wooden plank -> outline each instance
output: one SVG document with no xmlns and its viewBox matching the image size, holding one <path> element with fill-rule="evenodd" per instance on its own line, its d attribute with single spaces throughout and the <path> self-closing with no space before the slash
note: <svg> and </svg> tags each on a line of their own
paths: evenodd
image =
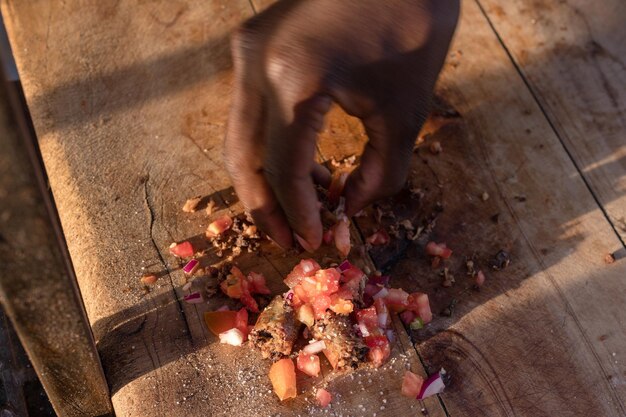
<svg viewBox="0 0 626 417">
<path fill-rule="evenodd" d="M 12 115 L 8 97 L 12 94 L 13 102 L 19 106 L 17 84 L 8 86 L 0 85 L 0 163 L 0 266 L 0 300 L 12 322 L 26 351 L 58 414 L 67 416 L 108 415 L 112 410 L 107 387 L 91 333 L 74 279 L 67 271 L 40 191 L 26 149 L 28 131 L 25 118 L 20 118 L 17 123 Z M 22 374 L 15 382 L 20 391 L 8 391 L 10 395 L 29 396 L 25 404 L 30 411 L 47 416 L 47 409 L 36 410 L 34 402 L 30 395 L 36 385 L 36 376 L 31 383 L 25 370 L 20 370 Z M 11 374 L 11 365 L 6 363 L 2 373 Z M 5 341 L 3 349 L 9 349 L 11 344 Z M 23 413 L 16 408 L 14 412 Z"/>
<path fill-rule="evenodd" d="M 439 82 L 437 95 L 460 113 L 461 118 L 452 111 L 440 111 L 430 118 L 421 135 L 431 134 L 418 150 L 412 168 L 411 185 L 423 189 L 424 197 L 416 202 L 404 193 L 387 203 L 400 213 L 397 220 L 409 219 L 418 225 L 431 218 L 439 200 L 444 209 L 436 218 L 436 226 L 430 237 L 371 251 L 375 261 L 388 265 L 393 285 L 429 292 L 437 316 L 429 328 L 413 334 L 422 357 L 431 371 L 442 366 L 452 374 L 452 386 L 441 396 L 450 415 L 479 416 L 623 415 L 625 403 L 623 349 L 626 341 L 623 302 L 626 297 L 623 281 L 626 265 L 623 260 L 606 266 L 604 256 L 621 245 L 565 151 L 475 3 L 466 1 L 448 62 Z M 350 142 L 344 132 L 361 130 L 358 122 L 331 115 L 320 145 L 325 156 L 344 157 L 361 151 L 364 139 Z M 442 288 L 439 268 L 433 271 L 422 247 L 428 239 L 447 242 L 456 254 L 447 265 L 458 281 L 451 289 Z M 479 293 L 471 289 L 473 280 L 466 276 L 464 257 L 476 254 L 475 264 L 487 272 L 487 284 Z M 512 253 L 513 265 L 501 272 L 489 271 L 488 262 L 502 248 Z M 434 139 L 443 142 L 444 152 L 438 156 L 431 155 L 427 147 Z M 374 230 L 371 218 L 358 219 L 364 236 Z M 457 302 L 451 318 L 442 315 L 454 298 Z M 485 190 L 490 197 L 485 202 L 481 197 Z"/>
<path fill-rule="evenodd" d="M 626 126 L 626 34 L 624 27 L 626 16 L 626 3 L 618 0 L 606 1 L 599 4 L 582 0 L 553 0 L 538 2 L 519 0 L 505 2 L 480 0 L 484 10 L 560 138 L 622 239 L 622 243 L 626 241 Z"/>
<path fill-rule="evenodd" d="M 360 406 L 376 405 L 380 412 L 405 415 L 419 404 L 400 395 L 401 372 L 407 365 L 417 370 L 417 358 L 405 334 L 394 348 L 394 360 L 375 375 L 365 369 L 354 375 L 362 384 L 347 375 L 333 374 L 307 383 L 305 396 L 279 405 L 266 376 L 270 364 L 248 350 L 220 345 L 202 323 L 202 311 L 219 307 L 224 298 L 210 299 L 208 305 L 190 305 L 182 302 L 184 279 L 180 263 L 166 252 L 170 242 L 190 239 L 199 243 L 208 222 L 203 211 L 187 216 L 180 211 L 186 198 L 198 195 L 211 196 L 218 204 L 219 212 L 241 213 L 219 156 L 229 102 L 231 79 L 227 37 L 234 26 L 253 12 L 247 0 L 137 4 L 133 2 L 42 4 L 35 2 L 3 2 L 2 6 L 42 152 L 88 314 L 111 389 L 113 406 L 118 415 L 294 415 L 341 415 L 360 413 Z M 240 256 L 236 262 L 245 271 L 252 268 L 265 274 L 273 291 L 282 289 L 282 279 L 298 258 L 265 244 L 261 255 Z M 338 398 L 328 412 L 313 406 L 309 388 L 327 382 Z M 159 275 L 158 283 L 146 293 L 137 279 L 147 271 Z M 443 416 L 436 399 L 426 404 L 432 415 Z M 212 250 L 201 259 L 206 265 L 221 260 Z M 201 289 L 209 278 L 195 280 L 193 289 Z M 387 402 L 380 405 L 381 395 L 371 396 L 374 386 Z M 316 255 L 319 260 L 334 253 L 326 251 Z"/>
</svg>

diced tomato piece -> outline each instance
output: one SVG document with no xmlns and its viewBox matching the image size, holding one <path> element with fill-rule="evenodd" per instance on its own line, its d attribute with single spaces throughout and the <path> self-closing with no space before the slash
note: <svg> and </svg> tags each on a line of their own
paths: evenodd
<svg viewBox="0 0 626 417">
<path fill-rule="evenodd" d="M 372 245 L 373 246 L 379 246 L 388 244 L 390 240 L 390 236 L 389 235 L 385 229 L 381 228 L 368 237 L 366 238 L 366 242 Z"/>
<path fill-rule="evenodd" d="M 309 297 L 305 289 L 298 285 L 293 288 L 294 295 L 292 299 L 292 306 L 296 306 L 300 305 L 309 301 Z"/>
<path fill-rule="evenodd" d="M 255 299 L 251 296 L 249 292 L 246 292 L 241 294 L 240 300 L 243 305 L 250 311 L 254 313 L 258 313 L 259 311 L 258 304 Z"/>
<path fill-rule="evenodd" d="M 349 221 L 344 215 L 333 227 L 334 239 L 336 248 L 343 257 L 347 257 L 351 249 Z"/>
<path fill-rule="evenodd" d="M 420 393 L 424 380 L 421 376 L 417 375 L 412 372 L 407 370 L 404 375 L 402 383 L 401 394 L 407 397 L 416 399 Z"/>
<path fill-rule="evenodd" d="M 336 370 L 338 363 L 339 359 L 339 355 L 337 352 L 326 349 L 323 350 L 324 355 L 334 370 L 335 368 Z"/>
<path fill-rule="evenodd" d="M 194 254 L 194 250 L 192 245 L 189 241 L 185 241 L 180 243 L 172 243 L 169 248 L 170 253 L 175 256 L 182 258 L 191 258 Z"/>
<path fill-rule="evenodd" d="M 288 358 L 283 358 L 274 363 L 271 367 L 269 373 L 269 377 L 273 387 L 274 391 L 281 401 L 290 398 L 294 398 L 297 396 L 296 381 L 295 367 L 292 360 Z"/>
<path fill-rule="evenodd" d="M 310 277 L 314 276 L 317 271 L 321 269 L 318 263 L 311 259 L 303 259 L 293 269 L 287 276 L 284 280 L 285 284 L 290 288 L 294 287 L 305 277 Z"/>
<path fill-rule="evenodd" d="M 418 315 L 414 312 L 410 310 L 406 310 L 399 314 L 400 318 L 405 325 L 410 325 L 417 316 Z"/>
<path fill-rule="evenodd" d="M 322 317 L 331 304 L 331 300 L 329 296 L 325 295 L 318 295 L 311 301 L 311 305 L 313 309 L 315 318 L 318 319 Z"/>
<path fill-rule="evenodd" d="M 327 407 L 331 402 L 332 400 L 332 395 L 327 390 L 320 388 L 318 388 L 316 392 L 316 398 L 318 402 L 319 405 L 323 408 Z"/>
<path fill-rule="evenodd" d="M 324 244 L 329 245 L 334 241 L 334 234 L 333 229 L 332 227 L 324 231 L 322 239 Z"/>
<path fill-rule="evenodd" d="M 354 307 L 353 303 L 350 300 L 341 298 L 336 294 L 334 294 L 330 296 L 331 298 L 331 302 L 330 309 L 337 314 L 341 314 L 345 315 L 349 314 L 353 311 Z"/>
<path fill-rule="evenodd" d="M 375 335 L 373 336 L 369 336 L 364 338 L 366 344 L 369 349 L 368 356 L 369 361 L 376 367 L 381 366 L 388 358 L 390 356 L 391 350 L 389 342 L 386 336 L 382 335 Z"/>
<path fill-rule="evenodd" d="M 319 358 L 317 354 L 309 354 L 302 352 L 300 352 L 297 358 L 297 369 L 310 376 L 315 377 L 319 376 L 320 370 L 320 362 Z"/>
<path fill-rule="evenodd" d="M 383 329 L 388 328 L 391 324 L 391 316 L 385 302 L 381 297 L 374 302 L 374 306 L 376 310 L 378 321 L 378 326 Z"/>
<path fill-rule="evenodd" d="M 356 319 L 358 324 L 364 325 L 369 332 L 373 332 L 378 330 L 378 318 L 375 306 L 370 307 L 365 309 L 358 310 L 356 313 Z"/>
<path fill-rule="evenodd" d="M 339 285 L 340 273 L 334 268 L 330 268 L 328 269 L 320 270 L 315 273 L 315 278 L 317 282 L 316 287 L 316 293 L 321 294 L 330 295 L 338 291 Z"/>
<path fill-rule="evenodd" d="M 407 308 L 417 314 L 422 320 L 426 324 L 432 321 L 432 314 L 429 302 L 428 294 L 417 292 L 410 294 L 407 300 L 408 304 Z"/>
<path fill-rule="evenodd" d="M 430 256 L 438 256 L 444 259 L 448 259 L 451 256 L 452 252 L 446 245 L 445 243 L 441 243 L 437 244 L 436 242 L 430 241 L 426 246 L 426 253 Z"/>
<path fill-rule="evenodd" d="M 252 271 L 248 274 L 247 279 L 250 283 L 250 288 L 252 293 L 263 294 L 267 295 L 272 293 L 267 286 L 265 277 L 261 274 Z"/>
<path fill-rule="evenodd" d="M 213 334 L 217 336 L 221 333 L 225 332 L 231 329 L 236 327 L 238 322 L 237 318 L 238 312 L 232 311 L 209 311 L 204 313 L 204 319 L 206 324 L 208 328 Z"/>
<path fill-rule="evenodd" d="M 332 176 L 331 183 L 328 190 L 328 199 L 329 203 L 333 204 L 337 204 L 342 193 L 347 179 L 349 175 L 349 172 L 344 170 L 339 170 L 334 172 Z"/>
<path fill-rule="evenodd" d="M 385 298 L 387 305 L 392 311 L 397 312 L 401 312 L 405 310 L 408 304 L 408 293 L 401 289 L 390 288 Z"/>
<path fill-rule="evenodd" d="M 220 287 L 227 296 L 231 298 L 240 299 L 243 293 L 242 286 L 242 282 L 240 278 L 236 275 L 231 273 L 227 277 L 220 285 Z"/>
<path fill-rule="evenodd" d="M 209 237 L 216 237 L 222 234 L 232 226 L 233 221 L 229 215 L 225 214 L 211 223 L 210 223 L 206 231 L 206 235 Z"/>
<path fill-rule="evenodd" d="M 315 317 L 314 316 L 314 310 L 310 304 L 302 304 L 296 311 L 296 318 L 302 323 L 309 327 L 313 326 Z"/>
<path fill-rule="evenodd" d="M 235 327 L 241 331 L 244 336 L 244 341 L 246 340 L 249 332 L 248 325 L 248 312 L 246 308 L 242 308 L 236 313 L 235 322 Z"/>
</svg>

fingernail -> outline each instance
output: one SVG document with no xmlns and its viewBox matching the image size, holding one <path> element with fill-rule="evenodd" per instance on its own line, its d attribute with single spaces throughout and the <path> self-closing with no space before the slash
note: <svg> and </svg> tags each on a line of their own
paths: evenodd
<svg viewBox="0 0 626 417">
<path fill-rule="evenodd" d="M 301 237 L 296 233 L 294 233 L 295 236 L 300 245 L 308 252 L 313 254 L 314 250 L 306 240 Z"/>
</svg>

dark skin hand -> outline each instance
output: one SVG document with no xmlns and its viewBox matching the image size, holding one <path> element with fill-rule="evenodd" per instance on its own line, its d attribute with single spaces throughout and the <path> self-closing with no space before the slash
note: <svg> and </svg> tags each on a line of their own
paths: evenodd
<svg viewBox="0 0 626 417">
<path fill-rule="evenodd" d="M 321 245 L 323 231 L 314 181 L 327 186 L 330 174 L 314 161 L 316 141 L 325 117 L 333 102 L 363 122 L 368 138 L 359 166 L 349 175 L 344 191 L 347 215 L 351 216 L 375 200 L 397 193 L 406 180 L 414 142 L 427 114 L 434 84 L 443 64 L 458 19 L 459 0 L 283 0 L 243 24 L 233 36 L 232 46 L 235 74 L 234 94 L 225 143 L 225 162 L 237 194 L 260 228 L 282 247 L 293 246 L 293 233 L 306 250 L 313 251 Z"/>
</svg>

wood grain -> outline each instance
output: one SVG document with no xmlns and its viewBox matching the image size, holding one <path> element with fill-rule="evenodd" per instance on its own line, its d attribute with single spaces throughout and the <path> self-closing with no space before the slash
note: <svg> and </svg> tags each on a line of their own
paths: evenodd
<svg viewBox="0 0 626 417">
<path fill-rule="evenodd" d="M 9 104 L 9 96 L 17 106 L 18 85 L 14 84 L 6 85 L 0 85 L 0 207 L 0 302 L 9 317 L 57 413 L 64 416 L 109 415 L 112 410 L 109 393 L 75 281 L 67 270 L 35 173 L 27 152 L 26 143 L 30 140 L 24 118 L 16 119 Z M 18 369 L 19 356 L 15 356 L 16 364 L 4 363 L 2 367 L 3 380 L 11 375 L 11 368 L 15 365 L 14 386 L 6 379 L 4 386 L 11 402 L 22 396 L 26 410 L 16 406 L 12 411 L 24 416 L 27 410 L 46 416 L 49 407 L 37 411 L 34 407 L 46 398 L 32 399 L 31 394 L 38 382 L 31 369 Z M 6 338 L 3 342 L 3 360 L 12 344 Z M 4 339 L 11 335 L 7 329 L 3 330 Z"/>
<path fill-rule="evenodd" d="M 452 374 L 451 387 L 441 396 L 449 415 L 480 416 L 623 415 L 625 403 L 623 349 L 625 338 L 623 302 L 626 295 L 621 277 L 626 276 L 626 263 L 604 264 L 604 255 L 620 247 L 620 243 L 537 104 L 475 3 L 466 1 L 450 55 L 437 89 L 440 107 L 428 120 L 421 136 L 426 138 L 416 151 L 409 183 L 422 189 L 425 196 L 415 202 L 405 190 L 399 196 L 381 204 L 397 212 L 397 220 L 409 219 L 418 226 L 432 218 L 438 202 L 443 205 L 432 234 L 414 243 L 397 242 L 384 249 L 373 248 L 371 254 L 380 267 L 387 267 L 392 277 L 392 285 L 428 292 L 437 316 L 429 328 L 413 333 L 419 351 L 430 372 L 442 366 Z M 323 156 L 340 158 L 361 152 L 365 137 L 353 142 L 345 132 L 362 130 L 357 121 L 331 114 L 320 145 Z M 432 269 L 423 249 L 428 239 L 447 242 L 454 251 L 453 259 L 445 264 L 458 280 L 450 290 L 441 287 L 440 268 Z M 479 292 L 472 289 L 473 280 L 467 276 L 463 258 L 474 256 L 476 265 L 487 273 L 487 285 Z M 512 265 L 504 271 L 489 271 L 488 261 L 502 248 L 512 253 Z M 368 216 L 357 220 L 364 236 L 372 232 L 379 226 Z M 427 147 L 434 140 L 442 141 L 444 152 L 434 157 Z M 457 303 L 451 318 L 441 314 L 455 299 Z M 396 222 L 385 218 L 382 224 L 389 226 Z"/>
<path fill-rule="evenodd" d="M 626 3 L 618 0 L 603 2 L 601 6 L 582 0 L 554 0 L 537 2 L 525 0 L 503 2 L 479 0 L 486 14 L 521 72 L 557 134 L 622 239 L 622 243 L 626 242 L 626 114 L 626 31 L 624 27 L 626 19 Z"/>
<path fill-rule="evenodd" d="M 182 302 L 184 279 L 180 262 L 166 252 L 170 242 L 190 239 L 199 244 L 209 220 L 203 211 L 188 215 L 180 211 L 186 199 L 201 194 L 218 202 L 217 214 L 242 212 L 219 157 L 230 96 L 231 79 L 227 37 L 234 26 L 253 13 L 247 0 L 226 2 L 165 2 L 145 4 L 130 2 L 73 2 L 42 5 L 37 2 L 3 2 L 2 7 L 63 227 L 112 395 L 112 401 L 117 415 L 229 415 L 358 414 L 363 406 L 375 404 L 382 416 L 385 412 L 406 415 L 420 404 L 400 395 L 401 372 L 408 366 L 419 372 L 419 362 L 405 334 L 394 348 L 394 360 L 375 374 L 366 369 L 352 375 L 330 374 L 302 385 L 304 395 L 286 403 L 278 404 L 266 376 L 270 364 L 253 351 L 221 345 L 203 326 L 202 311 L 218 308 L 228 300 L 218 296 L 205 305 L 189 305 Z M 285 254 L 266 243 L 261 253 L 239 257 L 236 262 L 245 271 L 252 269 L 265 274 L 273 291 L 283 290 L 282 277 L 296 264 L 299 254 Z M 338 398 L 327 413 L 312 404 L 312 387 L 327 383 Z M 160 276 L 157 284 L 145 293 L 138 278 L 147 272 Z M 444 416 L 439 404 L 435 398 L 425 403 L 431 415 Z M 210 249 L 201 260 L 206 265 L 221 260 Z M 315 255 L 320 259 L 337 255 L 329 250 Z M 206 280 L 197 279 L 191 288 L 200 290 Z"/>
</svg>

